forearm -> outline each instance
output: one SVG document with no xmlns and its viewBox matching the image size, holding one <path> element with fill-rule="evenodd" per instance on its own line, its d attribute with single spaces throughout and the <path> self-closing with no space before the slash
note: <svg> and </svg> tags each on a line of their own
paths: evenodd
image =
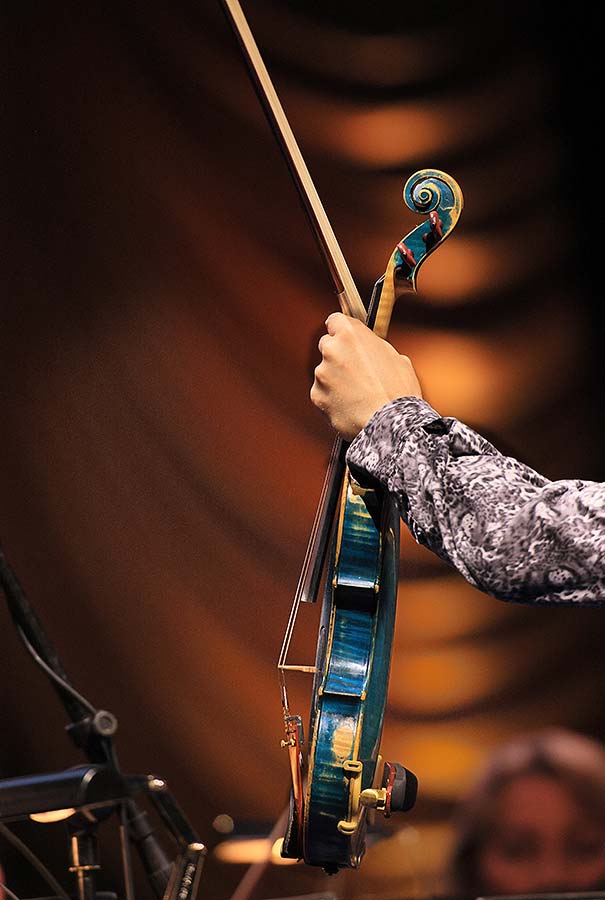
<svg viewBox="0 0 605 900">
<path fill-rule="evenodd" d="M 454 566 L 469 582 L 486 592 L 501 599 L 537 603 L 605 604 L 605 485 L 578 481 L 551 482 L 527 466 L 498 452 L 488 441 L 455 419 L 443 418 L 421 399 L 409 398 L 394 401 L 377 412 L 349 448 L 348 461 L 353 474 L 363 482 L 374 478 L 395 497 L 403 519 L 416 539 Z"/>
</svg>

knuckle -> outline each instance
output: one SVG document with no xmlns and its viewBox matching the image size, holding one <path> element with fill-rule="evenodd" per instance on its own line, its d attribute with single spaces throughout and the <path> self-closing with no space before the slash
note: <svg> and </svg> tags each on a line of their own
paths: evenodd
<svg viewBox="0 0 605 900">
<path fill-rule="evenodd" d="M 329 333 L 333 335 L 342 328 L 343 322 L 347 317 L 344 316 L 342 312 L 332 312 L 327 318 L 325 323 L 328 328 Z"/>
<path fill-rule="evenodd" d="M 314 387 L 316 391 L 321 383 L 323 382 L 325 370 L 325 367 L 323 363 L 321 363 L 314 369 L 314 381 L 312 391 Z"/>
</svg>

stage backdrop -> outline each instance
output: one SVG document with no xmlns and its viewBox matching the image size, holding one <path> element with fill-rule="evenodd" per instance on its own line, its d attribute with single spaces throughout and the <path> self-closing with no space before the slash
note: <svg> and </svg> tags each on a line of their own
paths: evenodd
<svg viewBox="0 0 605 900">
<path fill-rule="evenodd" d="M 206 900 L 227 900 L 247 868 L 221 861 L 216 816 L 232 816 L 236 834 L 266 835 L 288 798 L 288 765 L 283 751 L 276 662 L 334 435 L 308 398 L 323 322 L 337 304 L 294 190 L 217 2 L 63 3 L 13 6 L 6 27 L 5 225 L 0 356 L 0 540 L 73 685 L 94 704 L 118 716 L 116 744 L 124 771 L 163 775 L 211 853 L 201 882 Z M 591 104 L 596 96 L 590 29 L 541 4 L 424 4 L 375 2 L 359 10 L 341 2 L 253 0 L 244 6 L 342 248 L 365 299 L 399 239 L 417 223 L 400 198 L 404 182 L 417 168 L 443 168 L 459 181 L 466 200 L 461 222 L 420 274 L 418 294 L 395 309 L 390 338 L 417 366 L 427 398 L 441 413 L 459 417 L 551 478 L 603 478 L 597 290 L 598 198 L 594 198 Z M 411 540 L 404 528 L 399 605 L 383 749 L 417 773 L 421 792 L 413 813 L 385 825 L 360 872 L 333 877 L 298 865 L 270 868 L 258 888 L 263 898 L 301 894 L 328 886 L 341 897 L 422 895 L 438 889 L 452 808 L 479 765 L 501 740 L 534 726 L 560 724 L 602 738 L 605 732 L 604 612 L 587 609 L 530 609 L 487 598 Z M 63 728 L 69 720 L 46 675 L 31 662 L 3 606 L 1 778 L 52 771 L 84 762 Z M 64 827 L 20 824 L 14 828 L 66 885 L 72 887 Z M 49 895 L 49 887 L 6 845 L 3 850 L 9 885 L 21 896 Z M 115 822 L 103 824 L 100 885 L 122 894 Z M 314 659 L 316 611 L 305 610 L 296 656 Z M 310 681 L 293 678 L 293 706 L 308 707 Z M 135 854 L 138 890 L 151 896 Z"/>
</svg>

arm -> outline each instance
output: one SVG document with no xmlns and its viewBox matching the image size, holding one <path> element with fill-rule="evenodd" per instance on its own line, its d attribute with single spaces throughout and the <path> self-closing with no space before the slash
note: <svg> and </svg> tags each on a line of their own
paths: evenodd
<svg viewBox="0 0 605 900">
<path fill-rule="evenodd" d="M 605 604 L 605 484 L 582 481 L 550 481 L 518 461 L 502 455 L 485 439 L 455 419 L 441 417 L 422 399 L 403 397 L 378 410 L 350 446 L 347 459 L 353 475 L 362 482 L 377 481 L 394 495 L 402 517 L 416 540 L 454 566 L 473 585 L 499 599 L 533 603 L 564 603 Z"/>
<path fill-rule="evenodd" d="M 346 440 L 352 441 L 347 459 L 353 475 L 362 482 L 377 481 L 394 495 L 402 516 L 416 539 L 455 567 L 471 583 L 492 596 L 520 602 L 605 604 L 605 484 L 580 481 L 550 481 L 515 459 L 503 456 L 485 439 L 455 419 L 441 417 L 422 398 L 421 388 L 410 360 L 357 321 L 336 313 L 327 318 L 328 333 L 319 342 L 323 360 L 316 369 L 311 398 Z"/>
</svg>

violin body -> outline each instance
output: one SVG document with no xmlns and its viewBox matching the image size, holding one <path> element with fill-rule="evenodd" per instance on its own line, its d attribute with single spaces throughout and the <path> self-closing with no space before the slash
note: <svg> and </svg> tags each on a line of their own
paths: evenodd
<svg viewBox="0 0 605 900">
<path fill-rule="evenodd" d="M 366 809 L 358 804 L 361 792 L 374 786 L 379 770 L 379 754 L 390 665 L 397 596 L 399 552 L 399 514 L 388 497 L 382 497 L 373 490 L 360 492 L 347 473 L 340 517 L 342 528 L 336 538 L 327 574 L 316 663 L 317 672 L 310 726 L 307 786 L 304 812 L 303 857 L 308 864 L 319 865 L 328 870 L 359 866 L 365 847 Z"/>
<path fill-rule="evenodd" d="M 367 808 L 360 804 L 361 793 L 380 786 L 383 775 L 379 755 L 390 667 L 399 575 L 400 516 L 390 497 L 379 490 L 363 488 L 356 484 L 345 467 L 330 558 L 327 569 L 316 656 L 307 763 L 306 786 L 301 829 L 292 822 L 281 855 L 300 858 L 331 873 L 343 867 L 358 868 L 365 851 Z M 371 326 L 379 305 L 385 277 L 375 284 L 368 321 Z"/>
</svg>

